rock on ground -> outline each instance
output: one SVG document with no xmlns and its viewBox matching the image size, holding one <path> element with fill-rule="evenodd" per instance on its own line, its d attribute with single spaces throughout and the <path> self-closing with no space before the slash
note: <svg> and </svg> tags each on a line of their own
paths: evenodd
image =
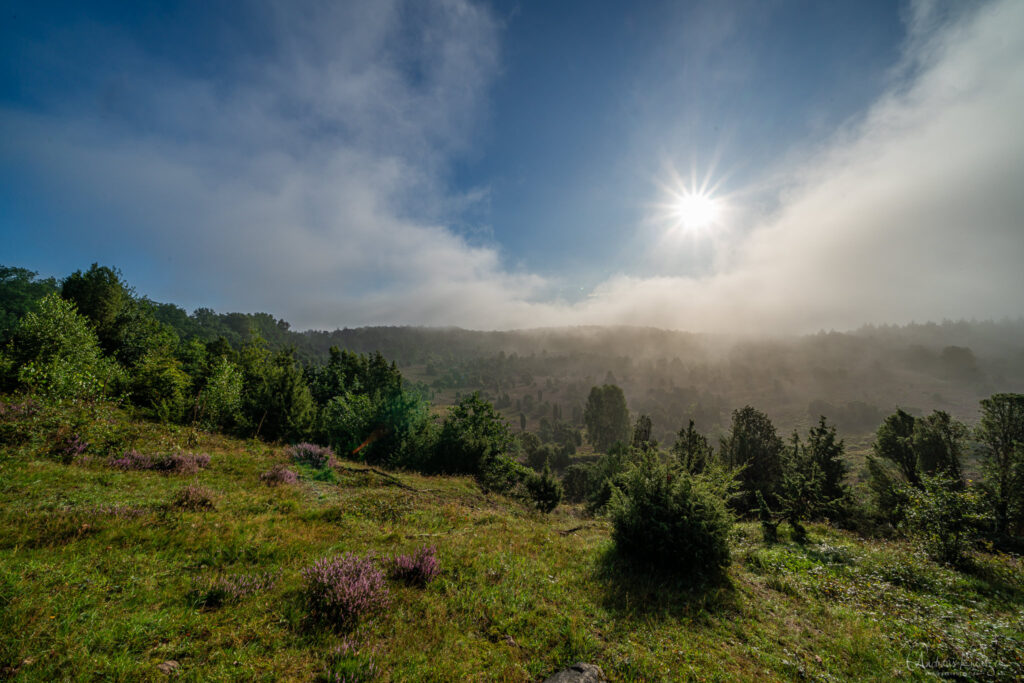
<svg viewBox="0 0 1024 683">
<path fill-rule="evenodd" d="M 552 676 L 546 679 L 544 683 L 606 683 L 607 681 L 601 668 L 595 665 L 580 662 L 556 673 Z"/>
</svg>

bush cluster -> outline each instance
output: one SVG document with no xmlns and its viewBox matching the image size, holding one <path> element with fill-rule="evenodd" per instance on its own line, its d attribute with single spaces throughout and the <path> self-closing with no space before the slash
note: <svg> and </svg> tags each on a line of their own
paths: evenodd
<svg viewBox="0 0 1024 683">
<path fill-rule="evenodd" d="M 289 469 L 286 465 L 279 463 L 260 475 L 259 480 L 268 486 L 275 486 L 283 484 L 293 484 L 297 482 L 298 478 L 296 473 Z"/>
<path fill-rule="evenodd" d="M 215 508 L 213 492 L 208 489 L 197 484 L 191 484 L 184 487 L 177 492 L 172 500 L 172 505 L 180 509 L 194 511 L 211 510 Z"/>
<path fill-rule="evenodd" d="M 209 466 L 212 458 L 207 454 L 192 454 L 188 453 L 180 454 L 153 455 L 143 454 L 133 449 L 125 452 L 122 456 L 109 460 L 109 466 L 115 469 L 128 470 L 156 471 L 164 473 L 189 474 L 195 474 Z"/>
<path fill-rule="evenodd" d="M 371 556 L 361 557 L 347 551 L 340 556 L 323 558 L 304 570 L 302 575 L 305 582 L 304 595 L 307 609 L 311 618 L 343 628 L 353 627 L 364 616 L 384 608 L 389 604 L 390 598 L 384 575 L 376 566 Z"/>
<path fill-rule="evenodd" d="M 318 469 L 322 469 L 332 466 L 335 462 L 335 455 L 332 449 L 315 444 L 306 442 L 302 442 L 291 446 L 286 450 L 292 461 Z"/>
<path fill-rule="evenodd" d="M 434 579 L 440 572 L 439 564 L 436 557 L 436 549 L 433 545 L 420 548 L 411 554 L 395 556 L 388 561 L 389 573 L 392 578 L 413 585 L 424 586 Z"/>
</svg>

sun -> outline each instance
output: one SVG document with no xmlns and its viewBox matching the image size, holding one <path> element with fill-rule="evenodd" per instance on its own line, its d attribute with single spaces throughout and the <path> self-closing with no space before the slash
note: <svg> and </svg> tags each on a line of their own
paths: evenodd
<svg viewBox="0 0 1024 683">
<path fill-rule="evenodd" d="M 709 194 L 701 193 L 685 192 L 675 196 L 671 209 L 674 218 L 684 227 L 690 229 L 702 229 L 714 224 L 719 219 L 721 212 L 721 203 Z"/>
<path fill-rule="evenodd" d="M 655 223 L 663 224 L 666 236 L 706 239 L 722 230 L 726 230 L 734 218 L 731 200 L 733 195 L 719 191 L 726 177 L 711 180 L 714 173 L 713 166 L 701 180 L 694 164 L 689 179 L 684 178 L 673 165 L 666 168 L 664 179 L 654 181 L 661 190 L 661 200 L 652 206 L 651 217 Z"/>
</svg>

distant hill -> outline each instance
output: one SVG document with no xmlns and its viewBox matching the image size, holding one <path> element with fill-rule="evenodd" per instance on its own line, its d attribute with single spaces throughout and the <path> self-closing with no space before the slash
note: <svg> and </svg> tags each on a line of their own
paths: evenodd
<svg viewBox="0 0 1024 683">
<path fill-rule="evenodd" d="M 1024 391 L 1024 319 L 867 326 L 848 332 L 832 331 L 800 336 L 742 337 L 624 326 L 547 328 L 504 331 L 476 331 L 457 328 L 373 327 L 296 331 L 286 322 L 267 314 L 219 314 L 204 308 L 190 314 L 171 304 L 153 304 L 155 315 L 184 335 L 210 340 L 223 336 L 237 347 L 258 334 L 274 347 L 293 347 L 305 363 L 323 363 L 331 346 L 363 353 L 378 351 L 399 364 L 408 379 L 422 383 L 436 403 L 454 402 L 456 396 L 479 390 L 515 424 L 523 414 L 532 430 L 542 419 L 556 414 L 575 424 L 582 424 L 582 409 L 591 386 L 608 382 L 622 385 L 632 412 L 652 415 L 656 437 L 665 441 L 691 417 L 705 433 L 716 434 L 726 427 L 731 411 L 748 403 L 767 411 L 783 431 L 804 426 L 822 413 L 837 423 L 843 435 L 856 436 L 872 433 L 882 418 L 898 406 L 917 412 L 942 409 L 968 421 L 976 418 L 979 399 L 997 391 Z"/>
</svg>

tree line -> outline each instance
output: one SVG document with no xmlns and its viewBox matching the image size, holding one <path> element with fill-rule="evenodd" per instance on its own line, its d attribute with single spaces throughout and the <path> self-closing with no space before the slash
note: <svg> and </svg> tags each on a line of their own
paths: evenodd
<svg viewBox="0 0 1024 683">
<path fill-rule="evenodd" d="M 679 562 L 678 543 L 702 547 L 712 565 L 723 559 L 721 544 L 700 535 L 708 532 L 720 540 L 723 521 L 733 514 L 758 519 L 769 542 L 784 524 L 798 541 L 806 535 L 805 523 L 820 519 L 872 533 L 904 533 L 917 537 L 933 558 L 954 563 L 982 536 L 1000 543 L 1020 534 L 1024 510 L 1024 395 L 1001 393 L 982 400 L 980 423 L 973 430 L 939 409 L 921 418 L 901 409 L 881 420 L 868 463 L 867 495 L 855 493 L 848 484 L 844 442 L 824 415 L 804 435 L 795 431 L 784 440 L 766 414 L 748 405 L 732 412 L 730 427 L 714 445 L 689 418 L 664 449 L 659 443 L 654 420 L 645 412 L 632 421 L 623 389 L 611 381 L 591 388 L 576 425 L 555 408 L 536 434 L 525 431 L 525 419 L 516 435 L 492 404 L 476 393 L 463 397 L 439 418 L 431 408 L 423 386 L 406 380 L 395 363 L 378 352 L 362 353 L 331 347 L 324 362 L 305 361 L 290 347 L 273 348 L 254 325 L 246 335 L 208 337 L 167 321 L 166 310 L 133 292 L 116 269 L 95 265 L 57 282 L 17 269 L 0 269 L 3 300 L 0 382 L 5 392 L 24 391 L 49 402 L 111 400 L 158 420 L 279 442 L 314 442 L 359 460 L 429 473 L 474 475 L 485 489 L 517 496 L 548 512 L 565 497 L 616 520 L 617 542 L 639 554 L 650 551 L 655 562 Z M 968 448 L 979 451 L 983 476 L 977 483 L 964 478 L 962 460 Z M 598 455 L 588 463 L 574 458 L 585 437 Z"/>
</svg>

